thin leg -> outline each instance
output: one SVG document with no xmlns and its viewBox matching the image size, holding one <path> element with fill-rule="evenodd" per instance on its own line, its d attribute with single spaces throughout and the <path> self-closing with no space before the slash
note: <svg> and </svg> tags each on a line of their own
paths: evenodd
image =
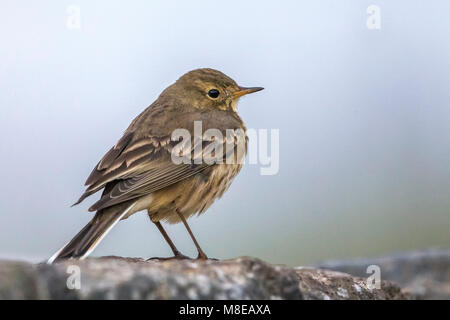
<svg viewBox="0 0 450 320">
<path fill-rule="evenodd" d="M 154 223 L 163 236 L 166 241 L 169 245 L 175 256 L 181 255 L 180 254 L 180 253 L 168 235 L 163 227 L 159 221 L 158 222 L 154 222 Z"/>
<path fill-rule="evenodd" d="M 182 221 L 192 239 L 198 251 L 198 255 L 197 259 L 207 260 L 208 258 L 199 245 L 189 226 L 186 221 L 186 220 L 183 215 L 178 211 L 180 210 L 175 210 Z"/>
<path fill-rule="evenodd" d="M 158 229 L 161 233 L 166 241 L 169 245 L 174 254 L 174 257 L 168 258 L 151 258 L 148 260 L 155 259 L 159 260 L 178 259 L 189 259 L 188 257 L 180 253 L 168 235 L 163 227 L 159 221 L 157 222 L 152 221 L 157 227 Z"/>
</svg>

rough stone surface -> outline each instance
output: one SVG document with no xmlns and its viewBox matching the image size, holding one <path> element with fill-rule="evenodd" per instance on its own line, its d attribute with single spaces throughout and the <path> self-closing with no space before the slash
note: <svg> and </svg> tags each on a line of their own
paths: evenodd
<svg viewBox="0 0 450 320">
<path fill-rule="evenodd" d="M 402 288 L 404 292 L 410 293 L 416 299 L 450 299 L 450 250 L 427 250 L 425 251 L 413 252 L 396 254 L 372 259 L 358 259 L 343 261 L 335 261 L 325 262 L 319 265 L 319 267 L 348 273 L 355 276 L 364 277 L 369 276 L 366 272 L 368 266 L 372 265 L 376 265 L 380 267 L 381 275 L 381 279 L 391 281 L 397 284 Z"/>
<path fill-rule="evenodd" d="M 34 265 L 22 262 L 8 261 L 0 261 L 0 299 L 408 299 L 408 295 L 401 292 L 400 288 L 388 282 L 382 282 L 381 289 L 369 289 L 364 279 L 337 272 L 307 268 L 293 268 L 271 265 L 257 259 L 245 257 L 231 260 L 219 261 L 194 261 L 188 260 L 148 261 L 132 258 L 104 257 L 87 259 L 82 261 L 71 260 L 51 265 L 43 264 Z M 76 273 L 80 271 L 80 288 L 77 289 Z"/>
<path fill-rule="evenodd" d="M 387 300 L 408 299 L 412 298 L 408 295 L 403 293 L 399 287 L 387 281 L 382 281 L 379 289 L 371 288 L 366 278 L 355 277 L 345 273 L 321 269 L 305 268 L 300 268 L 297 272 L 299 279 L 299 286 L 305 300 Z"/>
</svg>

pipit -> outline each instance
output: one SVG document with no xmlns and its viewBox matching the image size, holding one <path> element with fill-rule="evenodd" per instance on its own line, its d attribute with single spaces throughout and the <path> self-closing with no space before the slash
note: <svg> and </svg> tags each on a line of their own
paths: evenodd
<svg viewBox="0 0 450 320">
<path fill-rule="evenodd" d="M 185 74 L 162 92 L 156 101 L 135 118 L 117 143 L 109 150 L 95 167 L 85 183 L 87 188 L 75 205 L 79 203 L 89 196 L 103 189 L 100 199 L 90 207 L 88 211 L 96 211 L 95 216 L 70 242 L 54 254 L 47 262 L 51 263 L 62 259 L 73 258 L 83 259 L 88 256 L 118 221 L 125 219 L 137 212 L 147 210 L 148 215 L 166 240 L 174 254 L 174 258 L 187 258 L 180 253 L 163 228 L 161 221 L 172 223 L 183 222 L 198 251 L 198 259 L 208 259 L 199 245 L 186 221 L 187 217 L 205 212 L 217 198 L 222 196 L 242 167 L 242 161 L 247 149 L 246 127 L 237 112 L 237 101 L 244 95 L 262 90 L 261 87 L 244 88 L 238 85 L 234 80 L 217 70 L 205 68 L 191 71 Z M 196 135 L 196 123 L 200 123 L 205 133 L 201 138 L 180 142 L 174 133 L 181 129 L 192 137 Z M 216 130 L 214 135 L 205 136 L 209 129 Z M 209 161 L 204 160 L 209 154 Z M 243 135 L 236 134 L 243 131 Z"/>
</svg>

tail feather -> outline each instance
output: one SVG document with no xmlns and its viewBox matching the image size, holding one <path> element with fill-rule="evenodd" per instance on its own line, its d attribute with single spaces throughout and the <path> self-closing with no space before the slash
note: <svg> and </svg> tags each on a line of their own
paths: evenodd
<svg viewBox="0 0 450 320">
<path fill-rule="evenodd" d="M 127 207 L 117 206 L 98 211 L 94 217 L 70 242 L 55 253 L 48 261 L 49 264 L 63 259 L 76 258 L 83 259 L 89 255 L 106 235 L 120 219 L 124 217 L 133 207 L 134 203 Z"/>
</svg>

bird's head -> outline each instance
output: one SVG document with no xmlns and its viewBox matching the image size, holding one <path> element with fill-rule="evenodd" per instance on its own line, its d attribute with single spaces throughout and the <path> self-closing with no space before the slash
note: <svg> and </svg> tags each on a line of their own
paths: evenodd
<svg viewBox="0 0 450 320">
<path fill-rule="evenodd" d="M 162 95 L 167 95 L 180 100 L 182 104 L 204 110 L 213 109 L 227 110 L 236 112 L 237 104 L 239 98 L 247 94 L 263 90 L 263 87 L 241 87 L 231 78 L 219 71 L 207 68 L 192 70 L 181 77 L 171 86 L 164 91 Z"/>
</svg>

